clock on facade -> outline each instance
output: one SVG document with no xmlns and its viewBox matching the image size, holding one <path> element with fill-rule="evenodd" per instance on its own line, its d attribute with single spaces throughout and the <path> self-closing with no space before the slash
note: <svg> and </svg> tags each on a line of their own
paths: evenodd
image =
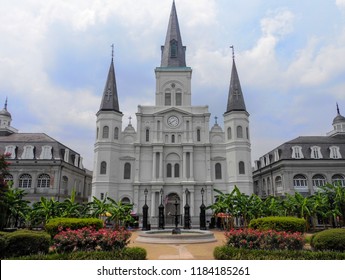
<svg viewBox="0 0 345 280">
<path fill-rule="evenodd" d="M 171 127 L 177 127 L 179 123 L 179 118 L 175 116 L 170 116 L 167 121 L 168 125 Z"/>
</svg>

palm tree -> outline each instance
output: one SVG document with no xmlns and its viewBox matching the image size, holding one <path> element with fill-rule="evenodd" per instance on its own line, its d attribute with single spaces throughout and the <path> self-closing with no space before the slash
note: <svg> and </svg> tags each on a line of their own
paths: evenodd
<svg viewBox="0 0 345 280">
<path fill-rule="evenodd" d="M 76 191 L 74 190 L 72 190 L 71 197 L 66 199 L 60 204 L 61 212 L 61 217 L 67 217 L 74 218 L 81 217 L 82 205 L 76 202 L 75 199 L 76 195 Z"/>
<path fill-rule="evenodd" d="M 55 200 L 54 198 L 46 199 L 48 198 L 42 197 L 41 197 L 39 202 L 34 203 L 32 211 L 34 211 L 33 218 L 34 216 L 38 223 L 42 223 L 44 227 L 44 225 L 52 218 L 59 217 L 61 217 L 61 213 L 60 202 Z"/>
<path fill-rule="evenodd" d="M 118 202 L 113 199 L 108 197 L 108 201 L 110 201 L 110 204 L 108 208 L 108 211 L 110 215 L 110 220 L 114 222 L 114 228 L 117 229 L 121 227 L 126 227 L 127 223 L 134 222 L 134 220 L 132 216 L 131 217 L 131 212 L 133 208 L 133 204 L 124 204 L 120 201 L 118 201 Z"/>
</svg>

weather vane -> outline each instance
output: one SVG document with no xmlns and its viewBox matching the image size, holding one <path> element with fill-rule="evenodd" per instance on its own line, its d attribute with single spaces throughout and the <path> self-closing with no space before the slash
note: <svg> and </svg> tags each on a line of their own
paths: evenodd
<svg viewBox="0 0 345 280">
<path fill-rule="evenodd" d="M 235 56 L 234 47 L 232 44 L 230 47 L 232 50 L 232 58 L 235 59 Z"/>
</svg>

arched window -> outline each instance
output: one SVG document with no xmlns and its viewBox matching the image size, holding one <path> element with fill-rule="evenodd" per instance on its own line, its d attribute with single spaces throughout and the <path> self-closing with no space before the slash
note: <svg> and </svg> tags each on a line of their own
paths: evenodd
<svg viewBox="0 0 345 280">
<path fill-rule="evenodd" d="M 167 177 L 170 178 L 172 177 L 172 166 L 169 162 L 167 165 Z"/>
<path fill-rule="evenodd" d="M 221 165 L 220 163 L 216 163 L 215 166 L 215 179 L 222 179 L 222 174 Z"/>
<path fill-rule="evenodd" d="M 243 161 L 240 161 L 239 164 L 239 174 L 245 174 L 245 165 Z"/>
<path fill-rule="evenodd" d="M 96 135 L 96 139 L 100 138 L 99 137 L 99 127 L 97 127 Z"/>
<path fill-rule="evenodd" d="M 115 127 L 114 132 L 114 139 L 117 140 L 118 140 L 119 134 L 119 128 L 117 127 Z"/>
<path fill-rule="evenodd" d="M 200 129 L 197 129 L 197 141 L 200 142 L 201 140 L 201 133 Z"/>
<path fill-rule="evenodd" d="M 180 172 L 179 166 L 180 165 L 176 163 L 174 166 L 174 177 L 176 178 L 180 177 L 179 170 Z"/>
<path fill-rule="evenodd" d="M 174 143 L 175 143 L 175 135 L 172 135 L 171 138 L 171 142 Z"/>
<path fill-rule="evenodd" d="M 176 40 L 172 40 L 170 43 L 170 56 L 171 58 L 175 58 L 177 57 L 178 49 L 177 42 Z"/>
<path fill-rule="evenodd" d="M 336 174 L 332 176 L 332 184 L 334 184 L 338 185 L 338 184 L 343 187 L 345 187 L 345 179 L 343 175 L 339 174 Z"/>
<path fill-rule="evenodd" d="M 320 174 L 317 174 L 312 177 L 312 184 L 314 189 L 317 190 L 317 188 L 324 186 L 326 184 L 326 180 L 324 176 Z"/>
<path fill-rule="evenodd" d="M 106 174 L 107 167 L 107 163 L 104 161 L 102 161 L 100 167 L 100 174 L 104 175 L 105 174 Z"/>
<path fill-rule="evenodd" d="M 242 126 L 237 126 L 237 138 L 243 138 L 243 131 Z"/>
<path fill-rule="evenodd" d="M 177 93 L 176 91 L 176 106 L 181 106 L 182 104 L 182 93 L 178 91 Z"/>
<path fill-rule="evenodd" d="M 308 185 L 307 187 L 307 180 L 305 176 L 301 174 L 298 174 L 293 177 L 293 185 L 295 189 L 307 189 Z"/>
<path fill-rule="evenodd" d="M 32 179 L 31 175 L 27 174 L 22 174 L 19 179 L 19 188 L 31 188 L 32 180 Z"/>
<path fill-rule="evenodd" d="M 171 106 L 171 93 L 168 91 L 166 91 L 165 94 L 165 106 Z"/>
<path fill-rule="evenodd" d="M 13 176 L 11 174 L 8 174 L 4 175 L 4 179 L 3 177 L 4 182 L 8 185 L 8 182 L 13 182 Z"/>
<path fill-rule="evenodd" d="M 281 176 L 277 176 L 275 179 L 275 188 L 278 190 L 282 188 L 282 180 Z"/>
<path fill-rule="evenodd" d="M 39 176 L 37 182 L 37 187 L 40 188 L 48 188 L 50 185 L 50 176 L 47 174 L 42 174 L 40 175 Z"/>
<path fill-rule="evenodd" d="M 129 203 L 130 205 L 130 199 L 127 197 L 123 197 L 121 200 L 122 204 L 128 205 Z"/>
<path fill-rule="evenodd" d="M 231 127 L 228 127 L 227 132 L 227 137 L 229 141 L 232 137 L 232 134 Z"/>
<path fill-rule="evenodd" d="M 146 129 L 145 134 L 145 141 L 148 142 L 149 142 L 150 138 L 150 133 L 149 129 Z"/>
<path fill-rule="evenodd" d="M 249 141 L 249 129 L 250 128 L 246 127 L 246 136 Z"/>
<path fill-rule="evenodd" d="M 131 177 L 131 164 L 129 163 L 125 163 L 124 168 L 124 179 L 130 179 Z"/>
<path fill-rule="evenodd" d="M 105 139 L 109 137 L 109 127 L 108 126 L 104 126 L 103 128 L 102 137 L 103 138 Z"/>
</svg>

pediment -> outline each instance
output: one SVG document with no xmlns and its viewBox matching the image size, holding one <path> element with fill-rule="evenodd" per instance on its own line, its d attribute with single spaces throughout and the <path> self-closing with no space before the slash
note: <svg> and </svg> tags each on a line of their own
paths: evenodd
<svg viewBox="0 0 345 280">
<path fill-rule="evenodd" d="M 168 107 L 170 108 L 163 109 L 158 111 L 154 113 L 155 116 L 159 116 L 173 113 L 178 113 L 185 116 L 190 116 L 194 115 L 190 112 L 185 110 L 178 107 Z"/>
</svg>

